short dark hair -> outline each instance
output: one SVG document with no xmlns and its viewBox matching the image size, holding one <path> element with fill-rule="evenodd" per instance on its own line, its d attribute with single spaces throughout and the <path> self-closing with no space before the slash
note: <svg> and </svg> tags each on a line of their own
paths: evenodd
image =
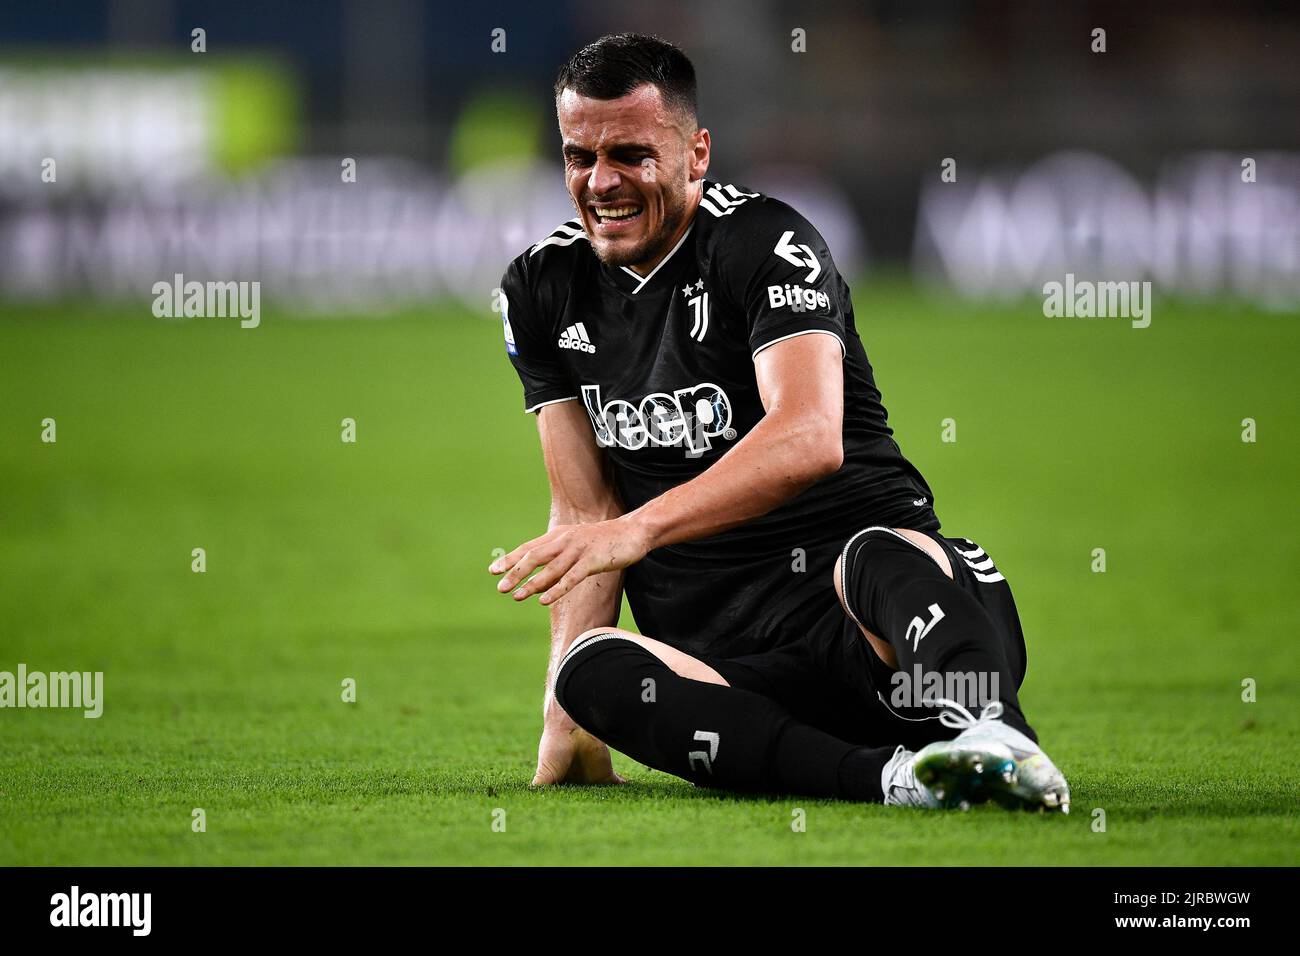
<svg viewBox="0 0 1300 956">
<path fill-rule="evenodd" d="M 657 37 L 630 33 L 621 33 L 602 37 L 579 50 L 562 67 L 555 82 L 554 93 L 557 99 L 565 89 L 572 89 L 581 96 L 604 100 L 617 99 L 648 83 L 657 87 L 665 104 L 683 114 L 693 123 L 698 123 L 695 70 L 689 58 L 676 46 Z"/>
</svg>

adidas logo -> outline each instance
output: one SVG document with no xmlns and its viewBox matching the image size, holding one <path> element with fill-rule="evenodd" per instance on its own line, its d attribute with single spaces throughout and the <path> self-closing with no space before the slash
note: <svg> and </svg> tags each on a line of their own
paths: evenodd
<svg viewBox="0 0 1300 956">
<path fill-rule="evenodd" d="M 561 336 L 558 342 L 559 349 L 570 349 L 593 354 L 597 350 L 590 340 L 583 323 L 579 322 L 567 328 Z"/>
</svg>

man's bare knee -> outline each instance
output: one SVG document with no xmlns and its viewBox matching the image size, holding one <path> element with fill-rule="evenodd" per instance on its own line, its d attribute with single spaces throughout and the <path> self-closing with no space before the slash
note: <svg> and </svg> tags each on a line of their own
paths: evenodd
<svg viewBox="0 0 1300 956">
<path fill-rule="evenodd" d="M 683 678 L 725 686 L 729 686 L 728 682 L 711 666 L 665 643 L 623 629 L 606 627 L 592 629 L 582 633 L 571 643 L 570 648 L 589 638 L 594 638 L 603 635 L 615 635 L 638 644 L 651 653 L 675 673 Z"/>
<path fill-rule="evenodd" d="M 899 534 L 906 538 L 932 558 L 949 579 L 953 578 L 953 573 L 950 561 L 945 551 L 933 538 L 921 532 L 908 529 L 893 529 Z"/>
</svg>

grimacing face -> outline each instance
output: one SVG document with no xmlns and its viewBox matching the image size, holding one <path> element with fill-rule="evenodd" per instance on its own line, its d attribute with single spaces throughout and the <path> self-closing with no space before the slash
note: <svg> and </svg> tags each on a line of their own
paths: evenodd
<svg viewBox="0 0 1300 956">
<path fill-rule="evenodd" d="M 615 100 L 586 98 L 567 88 L 556 100 L 568 191 L 594 251 L 605 265 L 633 267 L 644 273 L 654 266 L 681 236 L 700 199 L 702 179 L 708 168 L 710 143 L 707 129 L 689 129 L 680 114 L 665 105 L 656 86 L 646 84 Z"/>
</svg>

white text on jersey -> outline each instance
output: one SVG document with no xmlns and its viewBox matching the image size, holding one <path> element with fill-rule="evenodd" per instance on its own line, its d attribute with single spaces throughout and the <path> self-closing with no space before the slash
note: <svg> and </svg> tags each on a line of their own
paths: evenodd
<svg viewBox="0 0 1300 956">
<path fill-rule="evenodd" d="M 594 354 L 596 350 L 590 339 L 583 323 L 579 322 L 567 328 L 561 336 L 558 342 L 558 347 L 562 349 L 569 349 Z"/>
<path fill-rule="evenodd" d="M 788 306 L 795 312 L 828 311 L 830 305 L 827 293 L 798 285 L 773 285 L 766 288 L 770 307 L 774 309 Z"/>
<path fill-rule="evenodd" d="M 702 383 L 695 386 L 676 390 L 672 393 L 651 393 L 635 404 L 622 398 L 602 403 L 599 385 L 585 385 L 581 388 L 584 405 L 591 420 L 598 444 L 602 446 L 638 450 L 650 445 L 661 447 L 686 446 L 692 454 L 712 449 L 710 438 L 734 439 L 731 403 L 724 391 L 713 383 Z"/>
</svg>

